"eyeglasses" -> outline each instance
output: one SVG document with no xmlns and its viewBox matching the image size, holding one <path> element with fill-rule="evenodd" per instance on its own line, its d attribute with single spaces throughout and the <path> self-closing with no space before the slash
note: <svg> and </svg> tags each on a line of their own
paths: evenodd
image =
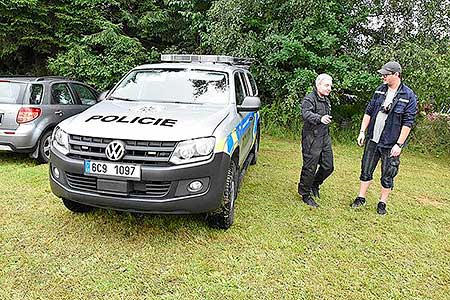
<svg viewBox="0 0 450 300">
<path fill-rule="evenodd" d="M 394 75 L 396 73 L 392 73 L 388 74 L 383 74 L 381 75 L 384 79 L 385 78 L 391 75 Z"/>
</svg>

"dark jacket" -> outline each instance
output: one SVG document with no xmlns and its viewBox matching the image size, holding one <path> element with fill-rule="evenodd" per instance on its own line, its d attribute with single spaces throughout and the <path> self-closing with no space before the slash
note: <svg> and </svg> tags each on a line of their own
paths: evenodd
<svg viewBox="0 0 450 300">
<path fill-rule="evenodd" d="M 325 115 L 331 115 L 331 107 L 330 100 L 326 97 L 320 98 L 316 90 L 309 94 L 303 99 L 302 106 L 302 118 L 304 123 L 303 126 L 303 134 L 311 134 L 315 136 L 321 136 L 325 135 L 329 133 L 328 125 L 321 123 L 321 117 Z"/>
<path fill-rule="evenodd" d="M 404 84 L 401 83 L 393 100 L 393 105 L 387 117 L 383 131 L 382 131 L 378 146 L 382 148 L 390 148 L 394 146 L 399 138 L 402 126 L 412 127 L 414 123 L 417 112 L 417 97 L 411 89 Z M 377 88 L 366 108 L 365 114 L 369 115 L 371 117 L 368 129 L 367 138 L 372 140 L 375 121 L 378 113 L 385 99 L 388 88 L 387 84 L 383 84 Z"/>
</svg>

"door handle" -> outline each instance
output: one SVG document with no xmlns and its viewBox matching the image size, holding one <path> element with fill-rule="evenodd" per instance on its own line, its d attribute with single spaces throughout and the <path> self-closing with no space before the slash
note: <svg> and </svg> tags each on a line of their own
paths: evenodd
<svg viewBox="0 0 450 300">
<path fill-rule="evenodd" d="M 62 116 L 63 116 L 64 112 L 63 114 L 63 111 L 59 110 L 55 112 L 55 115 Z"/>
</svg>

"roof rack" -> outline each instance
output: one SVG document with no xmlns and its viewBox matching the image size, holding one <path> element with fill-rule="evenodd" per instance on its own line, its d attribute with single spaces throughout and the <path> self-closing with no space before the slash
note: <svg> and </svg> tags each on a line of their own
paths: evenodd
<svg viewBox="0 0 450 300">
<path fill-rule="evenodd" d="M 37 76 L 36 81 L 42 81 L 48 79 L 59 79 L 70 80 L 70 78 L 62 76 L 40 76 L 42 77 L 38 77 Z"/>
<path fill-rule="evenodd" d="M 213 55 L 205 55 L 183 54 L 161 54 L 161 62 L 180 62 L 189 63 L 193 62 L 206 63 L 219 63 L 249 68 L 253 60 L 249 58 L 241 58 L 229 56 Z"/>
</svg>

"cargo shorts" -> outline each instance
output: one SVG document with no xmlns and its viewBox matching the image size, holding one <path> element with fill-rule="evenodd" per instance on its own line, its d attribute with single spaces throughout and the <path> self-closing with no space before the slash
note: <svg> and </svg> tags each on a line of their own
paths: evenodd
<svg viewBox="0 0 450 300">
<path fill-rule="evenodd" d="M 373 174 L 380 159 L 381 159 L 381 184 L 384 188 L 389 189 L 393 189 L 394 183 L 394 178 L 398 173 L 400 162 L 400 156 L 394 157 L 390 157 L 391 148 L 381 148 L 377 146 L 378 144 L 372 141 L 368 140 L 365 147 L 363 156 L 361 162 L 361 170 L 360 181 L 371 181 L 373 178 Z"/>
</svg>

